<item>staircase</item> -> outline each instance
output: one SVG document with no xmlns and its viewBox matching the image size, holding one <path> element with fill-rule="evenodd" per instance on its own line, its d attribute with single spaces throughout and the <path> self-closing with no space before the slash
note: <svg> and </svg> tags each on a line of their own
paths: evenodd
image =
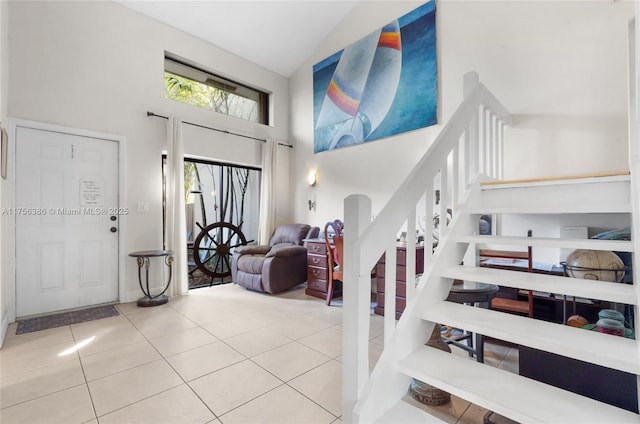
<svg viewBox="0 0 640 424">
<path fill-rule="evenodd" d="M 402 401 L 413 378 L 437 387 L 470 402 L 519 422 L 600 423 L 640 423 L 640 415 L 462 357 L 424 346 L 435 325 L 444 324 L 494 338 L 633 374 L 640 375 L 640 345 L 634 340 L 446 301 L 452 282 L 457 279 L 633 305 L 638 329 L 639 286 L 477 267 L 477 250 L 484 245 L 510 246 L 510 250 L 545 248 L 587 249 L 633 253 L 633 263 L 637 264 L 639 213 L 637 146 L 631 145 L 631 172 L 531 181 L 502 182 L 502 144 L 505 126 L 509 124 L 510 114 L 481 83 L 475 73 L 469 73 L 464 80 L 464 101 L 436 140 L 375 220 L 371 222 L 371 202 L 366 196 L 352 195 L 345 200 L 345 266 L 343 339 L 343 421 L 351 423 L 387 423 L 442 422 L 437 418 Z M 372 373 L 368 373 L 368 302 L 369 272 L 380 256 L 386 253 L 387 262 L 385 280 L 395 283 L 395 256 L 396 234 L 407 231 L 407 252 L 415 250 L 415 219 L 423 215 L 429 224 L 435 213 L 445 217 L 447 207 L 453 209 L 453 218 L 448 225 L 442 225 L 436 250 L 425 249 L 425 271 L 414 288 L 407 284 L 407 306 L 400 320 L 395 322 L 395 284 L 387 284 L 385 294 L 385 349 Z M 495 224 L 503 214 L 548 217 L 571 214 L 616 214 L 627 218 L 632 229 L 633 241 L 520 237 L 494 231 L 495 235 L 478 235 L 479 216 L 493 214 Z M 414 280 L 412 258 L 407 257 L 407 282 Z M 434 244 L 433 235 L 427 232 L 424 246 Z M 436 189 L 441 193 L 438 206 L 433 195 Z M 640 274 L 634 269 L 634 281 L 639 281 Z"/>
</svg>

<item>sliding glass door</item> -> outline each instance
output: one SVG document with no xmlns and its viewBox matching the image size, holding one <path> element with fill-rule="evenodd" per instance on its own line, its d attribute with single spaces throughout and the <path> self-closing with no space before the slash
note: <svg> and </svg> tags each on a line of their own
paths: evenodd
<svg viewBox="0 0 640 424">
<path fill-rule="evenodd" d="M 189 287 L 193 288 L 231 282 L 230 268 L 233 251 L 238 245 L 254 243 L 258 236 L 261 169 L 206 160 L 184 158 L 185 209 L 187 234 L 187 248 L 189 268 Z"/>
</svg>

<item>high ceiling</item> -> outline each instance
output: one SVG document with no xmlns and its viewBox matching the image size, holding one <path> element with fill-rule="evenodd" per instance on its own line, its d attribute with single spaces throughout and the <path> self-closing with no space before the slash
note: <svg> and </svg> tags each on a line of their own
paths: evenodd
<svg viewBox="0 0 640 424">
<path fill-rule="evenodd" d="M 155 0 L 149 1 L 115 0 L 123 5 L 159 21 L 191 34 L 279 74 L 288 77 L 310 56 L 318 45 L 360 0 L 333 1 L 329 0 L 248 1 L 244 0 L 227 1 L 221 0 L 197 1 L 171 1 Z"/>
</svg>

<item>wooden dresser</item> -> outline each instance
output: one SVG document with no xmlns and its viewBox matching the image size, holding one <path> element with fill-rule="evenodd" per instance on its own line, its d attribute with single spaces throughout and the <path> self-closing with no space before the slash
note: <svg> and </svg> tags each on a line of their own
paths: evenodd
<svg viewBox="0 0 640 424">
<path fill-rule="evenodd" d="M 406 262 L 407 252 L 405 246 L 398 246 L 396 252 L 397 252 L 396 261 L 396 318 L 399 319 L 406 305 Z M 385 255 L 383 255 L 378 262 L 376 266 L 376 290 L 377 306 L 374 308 L 374 312 L 379 315 L 384 315 L 385 283 Z M 424 246 L 416 246 L 416 275 L 423 273 L 424 263 Z"/>
<path fill-rule="evenodd" d="M 306 239 L 304 242 L 307 249 L 307 288 L 305 294 L 319 298 L 326 299 L 328 282 L 328 266 L 327 251 L 324 238 L 318 239 Z M 334 284 L 335 297 L 341 296 L 341 286 Z"/>
</svg>

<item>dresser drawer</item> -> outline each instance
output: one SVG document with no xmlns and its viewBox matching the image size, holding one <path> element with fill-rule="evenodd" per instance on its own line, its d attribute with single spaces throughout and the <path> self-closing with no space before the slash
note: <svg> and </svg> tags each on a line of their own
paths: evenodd
<svg viewBox="0 0 640 424">
<path fill-rule="evenodd" d="M 402 265 L 397 265 L 396 268 L 396 280 L 399 281 L 405 282 L 406 280 L 406 266 Z M 386 264 L 379 263 L 376 267 L 376 275 L 380 278 L 384 278 L 385 276 Z"/>
<path fill-rule="evenodd" d="M 325 243 L 311 242 L 307 242 L 306 246 L 309 253 L 312 254 L 322 255 L 322 256 L 326 255 L 326 247 Z"/>
<path fill-rule="evenodd" d="M 399 318 L 400 315 L 404 310 L 406 306 L 406 298 L 396 297 L 395 308 L 396 306 L 396 318 Z M 380 306 L 383 310 L 384 308 L 385 295 L 381 293 L 378 293 L 377 298 L 379 307 Z"/>
<path fill-rule="evenodd" d="M 328 273 L 326 268 L 322 268 L 310 266 L 308 267 L 307 278 L 309 280 L 315 279 L 319 279 L 326 280 L 328 277 Z"/>
<path fill-rule="evenodd" d="M 314 267 L 327 268 L 327 259 L 326 255 L 307 254 L 307 262 L 308 266 Z"/>
<path fill-rule="evenodd" d="M 402 281 L 396 281 L 396 296 L 402 297 L 406 297 L 406 283 Z M 376 289 L 378 293 L 385 293 L 385 279 L 379 276 L 377 278 L 376 285 Z"/>
<path fill-rule="evenodd" d="M 308 278 L 307 285 L 308 289 L 311 289 L 326 293 L 328 284 L 326 280 L 315 278 Z"/>
</svg>

